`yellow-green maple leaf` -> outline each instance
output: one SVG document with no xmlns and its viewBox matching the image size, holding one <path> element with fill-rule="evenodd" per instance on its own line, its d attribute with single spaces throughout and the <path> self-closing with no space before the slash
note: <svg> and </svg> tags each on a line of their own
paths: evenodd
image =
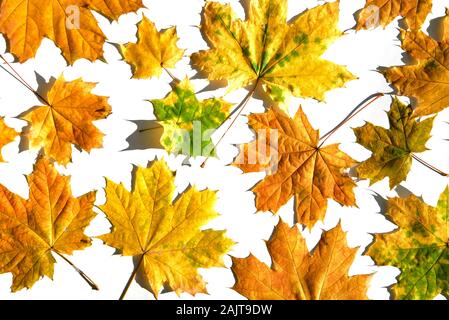
<svg viewBox="0 0 449 320">
<path fill-rule="evenodd" d="M 100 207 L 112 224 L 112 232 L 99 237 L 107 244 L 117 249 L 125 256 L 135 256 L 138 261 L 135 271 L 141 274 L 145 283 L 151 290 L 156 297 L 164 286 L 168 286 L 177 293 L 186 292 L 193 294 L 206 292 L 205 284 L 197 269 L 223 266 L 223 256 L 234 243 L 226 237 L 224 231 L 206 230 L 201 229 L 205 224 L 219 215 L 214 209 L 216 193 L 208 190 L 199 191 L 192 187 L 184 193 L 172 204 L 175 187 L 174 182 L 174 177 L 164 160 L 154 162 L 149 168 L 138 168 L 135 175 L 135 180 L 132 192 L 127 191 L 123 185 L 118 185 L 108 180 L 106 188 L 107 203 Z"/>
<path fill-rule="evenodd" d="M 398 226 L 396 230 L 387 234 L 376 235 L 374 243 L 369 247 L 367 254 L 373 258 L 376 264 L 393 266 L 399 268 L 401 272 L 397 279 L 397 283 L 390 287 L 393 299 L 433 299 L 440 293 L 449 298 L 449 188 L 445 189 L 439 200 L 436 208 L 429 206 L 420 199 L 413 195 L 404 199 L 398 198 L 388 199 L 387 217 Z"/>
<path fill-rule="evenodd" d="M 409 105 L 405 105 L 395 98 L 392 103 L 388 116 L 390 128 L 388 129 L 367 123 L 362 127 L 353 129 L 357 138 L 357 142 L 372 152 L 372 156 L 357 167 L 357 172 L 360 178 L 365 179 L 370 179 L 371 184 L 379 181 L 389 176 L 390 189 L 394 187 L 406 179 L 411 167 L 413 157 L 413 153 L 418 153 L 426 151 L 426 144 L 430 137 L 434 118 L 430 118 L 420 122 L 419 123 L 413 115 L 413 108 Z"/>
<path fill-rule="evenodd" d="M 156 118 L 164 128 L 164 132 L 161 138 L 161 143 L 168 152 L 176 153 L 180 153 L 191 156 L 207 156 L 215 154 L 214 147 L 211 136 L 216 129 L 225 121 L 229 114 L 230 104 L 223 100 L 218 98 L 213 98 L 199 101 L 189 80 L 186 79 L 180 82 L 174 83 L 173 89 L 164 99 L 152 100 L 154 111 Z"/>
<path fill-rule="evenodd" d="M 207 2 L 203 12 L 202 32 L 211 49 L 191 55 L 193 64 L 207 75 L 210 80 L 226 80 L 232 90 L 251 85 L 262 84 L 265 90 L 274 101 L 282 103 L 291 94 L 298 97 L 309 97 L 323 100 L 326 92 L 332 89 L 341 87 L 354 77 L 346 68 L 321 58 L 329 45 L 343 34 L 338 30 L 339 2 L 327 3 L 306 11 L 298 15 L 291 23 L 287 23 L 287 0 L 250 0 L 246 21 L 239 19 L 229 4 L 222 4 L 215 2 Z"/>
</svg>

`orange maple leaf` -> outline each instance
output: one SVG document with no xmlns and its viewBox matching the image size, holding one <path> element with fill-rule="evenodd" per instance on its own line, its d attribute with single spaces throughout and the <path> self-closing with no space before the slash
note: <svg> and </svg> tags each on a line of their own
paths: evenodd
<svg viewBox="0 0 449 320">
<path fill-rule="evenodd" d="M 252 255 L 244 259 L 234 258 L 232 269 L 236 277 L 235 290 L 249 299 L 254 300 L 360 300 L 367 299 L 366 293 L 371 275 L 363 275 L 349 276 L 348 271 L 352 264 L 358 249 L 352 249 L 347 246 L 346 237 L 340 226 L 324 233 L 316 248 L 310 254 L 307 248 L 305 240 L 301 236 L 297 227 L 290 228 L 287 224 L 280 221 L 276 227 L 270 239 L 267 243 L 268 250 L 272 259 L 272 267 L 267 266 Z"/>
<path fill-rule="evenodd" d="M 416 62 L 416 64 L 389 68 L 383 72 L 388 81 L 397 89 L 399 95 L 408 96 L 417 99 L 417 104 L 414 113 L 415 116 L 425 116 L 440 112 L 449 106 L 449 97 L 448 93 L 449 85 L 449 17 L 447 14 L 441 25 L 443 33 L 443 37 L 442 41 L 437 41 L 420 30 L 414 31 L 401 31 L 402 47 Z"/>
<path fill-rule="evenodd" d="M 249 144 L 244 145 L 234 164 L 245 172 L 257 172 L 268 169 L 268 175 L 252 189 L 256 195 L 256 206 L 258 210 L 277 212 L 293 195 L 295 199 L 295 208 L 296 220 L 310 228 L 319 220 L 324 218 L 327 207 L 327 199 L 331 198 L 343 205 L 355 206 L 355 198 L 353 190 L 356 184 L 342 171 L 356 164 L 354 160 L 340 150 L 336 144 L 323 147 L 319 146 L 319 132 L 313 129 L 301 107 L 293 119 L 278 108 L 273 107 L 264 114 L 249 115 L 249 124 L 256 131 L 257 140 Z M 273 131 L 278 137 L 278 141 L 274 141 L 277 146 L 273 147 Z M 264 152 L 260 152 L 263 145 Z"/>
<path fill-rule="evenodd" d="M 37 161 L 32 174 L 28 178 L 30 189 L 30 195 L 27 201 L 0 185 L 0 238 L 0 273 L 6 273 L 11 272 L 13 276 L 12 291 L 17 291 L 23 288 L 31 288 L 42 276 L 53 277 L 54 266 L 55 260 L 52 253 L 59 255 L 68 261 L 62 254 L 71 254 L 76 250 L 82 250 L 89 246 L 92 240 L 84 234 L 84 230 L 96 215 L 92 210 L 95 200 L 95 192 L 89 193 L 78 198 L 74 198 L 71 193 L 70 178 L 60 175 L 48 159 L 42 158 Z"/>
<path fill-rule="evenodd" d="M 4 118 L 0 118 L 0 162 L 4 161 L 1 151 L 4 146 L 14 141 L 18 134 L 15 130 L 7 126 L 4 120 Z"/>
<path fill-rule="evenodd" d="M 43 148 L 46 155 L 63 164 L 67 164 L 71 159 L 72 150 L 70 144 L 74 144 L 80 148 L 89 152 L 94 148 L 102 147 L 103 133 L 93 125 L 93 121 L 105 118 L 111 113 L 111 108 L 107 102 L 108 98 L 95 95 L 90 92 L 97 85 L 93 83 L 85 83 L 80 79 L 67 83 L 62 75 L 54 84 L 48 93 L 46 99 L 47 105 L 43 106 L 37 106 L 22 114 L 21 118 L 29 122 L 29 130 L 23 134 L 29 141 L 31 148 Z"/>
<path fill-rule="evenodd" d="M 121 14 L 133 12 L 143 7 L 142 0 L 17 0 L 2 0 L 0 8 L 0 32 L 4 34 L 9 43 L 10 51 L 22 62 L 34 57 L 43 39 L 47 38 L 53 41 L 60 48 L 65 59 L 72 65 L 76 60 L 83 58 L 93 61 L 103 57 L 103 46 L 105 42 L 105 36 L 99 27 L 96 19 L 90 10 L 94 10 L 110 19 L 117 19 Z"/>
</svg>

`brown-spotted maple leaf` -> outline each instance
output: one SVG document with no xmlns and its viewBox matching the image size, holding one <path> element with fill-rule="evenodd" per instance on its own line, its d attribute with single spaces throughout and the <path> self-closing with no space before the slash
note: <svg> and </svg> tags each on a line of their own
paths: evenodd
<svg viewBox="0 0 449 320">
<path fill-rule="evenodd" d="M 386 234 L 376 235 L 374 243 L 368 248 L 367 253 L 379 265 L 387 265 L 399 268 L 401 272 L 397 279 L 397 283 L 391 287 L 392 299 L 432 300 L 440 293 L 449 298 L 449 187 L 441 195 L 436 207 L 429 206 L 421 199 L 413 195 L 403 199 L 397 198 L 388 199 L 387 218 L 397 225 L 398 229 Z"/>
<path fill-rule="evenodd" d="M 0 162 L 3 162 L 4 160 L 1 152 L 3 147 L 8 144 L 14 141 L 18 134 L 15 130 L 7 126 L 5 122 L 3 117 L 0 117 Z"/>
<path fill-rule="evenodd" d="M 358 176 L 363 179 L 370 179 L 370 183 L 373 184 L 389 176 L 389 184 L 391 189 L 405 180 L 410 170 L 415 153 L 427 151 L 426 144 L 430 137 L 433 125 L 434 117 L 418 122 L 413 115 L 413 108 L 409 105 L 405 105 L 396 98 L 392 102 L 388 116 L 390 128 L 388 129 L 367 123 L 362 127 L 353 129 L 357 138 L 357 142 L 372 152 L 372 156 L 368 159 L 360 164 L 356 169 Z"/>
<path fill-rule="evenodd" d="M 247 19 L 243 22 L 232 9 L 230 5 L 216 2 L 207 2 L 202 13 L 202 33 L 211 49 L 193 54 L 192 61 L 195 67 L 206 74 L 210 80 L 226 80 L 231 90 L 247 86 L 261 84 L 274 102 L 283 103 L 290 94 L 299 97 L 309 97 L 323 100 L 326 92 L 332 89 L 341 87 L 354 77 L 346 68 L 321 58 L 331 43 L 341 36 L 342 32 L 338 29 L 339 9 L 339 1 L 324 4 L 308 10 L 300 14 L 287 24 L 287 0 L 252 0 L 248 2 Z"/>
<path fill-rule="evenodd" d="M 277 107 L 272 107 L 266 113 L 249 115 L 249 124 L 256 133 L 257 137 L 256 141 L 244 145 L 234 164 L 245 172 L 256 172 L 268 170 L 267 176 L 252 189 L 256 195 L 256 206 L 258 210 L 277 212 L 293 195 L 295 199 L 295 213 L 296 221 L 310 228 L 318 221 L 324 218 L 327 207 L 327 199 L 332 198 L 342 205 L 355 206 L 355 198 L 353 190 L 355 184 L 352 179 L 342 171 L 356 164 L 354 160 L 339 149 L 337 144 L 322 147 L 319 143 L 319 132 L 313 129 L 301 107 L 298 110 L 293 119 Z"/>
<path fill-rule="evenodd" d="M 102 146 L 103 134 L 93 123 L 93 121 L 106 118 L 111 112 L 111 108 L 107 102 L 108 98 L 92 94 L 91 91 L 96 85 L 95 83 L 87 83 L 79 79 L 67 83 L 62 75 L 56 81 L 46 95 L 46 101 L 47 105 L 41 106 L 37 106 L 25 112 L 21 115 L 21 119 L 26 120 L 29 124 L 29 129 L 23 134 L 29 141 L 29 145 L 33 148 L 43 148 L 45 154 L 62 164 L 66 164 L 71 160 L 72 148 L 72 144 L 88 152 L 94 148 L 98 148 Z"/>
<path fill-rule="evenodd" d="M 225 236 L 225 232 L 201 228 L 218 215 L 214 208 L 216 197 L 216 193 L 208 190 L 199 191 L 192 187 L 178 197 L 176 201 L 172 203 L 175 187 L 173 174 L 163 159 L 155 162 L 148 168 L 137 168 L 133 189 L 130 193 L 123 185 L 116 184 L 108 180 L 106 188 L 106 203 L 100 207 L 112 224 L 112 232 L 100 237 L 105 243 L 119 250 L 122 255 L 136 257 L 138 262 L 120 298 L 124 298 L 127 290 L 138 273 L 142 276 L 145 285 L 157 297 L 162 288 L 167 286 L 177 293 L 185 292 L 193 294 L 206 292 L 205 284 L 197 269 L 223 266 L 223 255 L 228 252 L 234 243 Z"/>
<path fill-rule="evenodd" d="M 365 7 L 358 13 L 356 30 L 364 29 L 368 29 L 376 24 L 376 23 L 384 27 L 390 24 L 393 20 L 399 16 L 404 17 L 407 24 L 412 30 L 418 30 L 422 25 L 431 11 L 432 9 L 432 0 L 367 0 Z"/>
<path fill-rule="evenodd" d="M 399 95 L 408 96 L 417 100 L 416 110 L 414 112 L 415 116 L 423 116 L 437 113 L 449 106 L 449 18 L 447 14 L 440 28 L 444 28 L 442 41 L 438 42 L 420 30 L 412 31 L 401 30 L 402 47 L 416 62 L 416 64 L 396 67 L 386 69 L 383 73 L 387 79 L 393 86 L 397 90 Z"/>
<path fill-rule="evenodd" d="M 143 7 L 142 0 L 18 0 L 2 0 L 0 4 L 0 31 L 8 40 L 10 51 L 22 62 L 34 57 L 43 39 L 47 38 L 53 41 L 57 47 L 61 49 L 62 54 L 69 64 L 73 64 L 77 60 L 83 58 L 92 61 L 103 58 L 103 46 L 105 42 L 105 36 L 99 27 L 96 19 L 91 10 L 95 11 L 110 19 L 117 19 L 123 14 L 135 11 Z"/>
<path fill-rule="evenodd" d="M 179 39 L 176 31 L 176 27 L 169 28 L 158 32 L 154 23 L 144 16 L 142 20 L 138 25 L 137 43 L 129 43 L 121 46 L 121 53 L 127 63 L 131 64 L 134 78 L 143 79 L 161 75 L 164 68 L 174 68 L 176 64 L 183 56 L 185 50 L 181 50 L 176 46 Z"/>
<path fill-rule="evenodd" d="M 267 247 L 272 259 L 272 267 L 268 266 L 252 255 L 244 259 L 233 258 L 232 270 L 237 278 L 233 289 L 251 300 L 362 300 L 367 299 L 366 294 L 371 275 L 361 275 L 349 276 L 348 272 L 356 255 L 357 248 L 352 249 L 347 246 L 346 237 L 340 226 L 324 233 L 318 245 L 309 253 L 307 246 L 296 225 L 291 228 L 281 220 L 276 227 L 271 237 L 267 243 Z"/>
<path fill-rule="evenodd" d="M 11 288 L 13 292 L 25 288 L 31 288 L 42 276 L 53 277 L 55 260 L 53 254 L 59 255 L 73 266 L 63 255 L 72 253 L 76 250 L 81 250 L 90 246 L 91 240 L 83 232 L 95 215 L 92 209 L 95 201 L 95 191 L 74 199 L 71 192 L 70 178 L 59 175 L 51 162 L 45 158 L 40 158 L 35 165 L 33 173 L 28 176 L 29 191 L 29 199 L 23 199 L 0 184 L 0 273 L 13 273 L 13 282 Z M 92 288 L 97 289 L 90 279 L 77 270 L 90 284 Z"/>
</svg>

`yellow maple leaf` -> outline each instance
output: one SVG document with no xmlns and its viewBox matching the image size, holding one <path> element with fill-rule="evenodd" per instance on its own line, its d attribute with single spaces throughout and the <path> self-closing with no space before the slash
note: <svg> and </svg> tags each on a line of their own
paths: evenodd
<svg viewBox="0 0 449 320">
<path fill-rule="evenodd" d="M 390 24 L 393 20 L 399 16 L 404 17 L 407 24 L 411 29 L 418 30 L 422 25 L 431 11 L 432 9 L 432 0 L 367 0 L 365 7 L 358 13 L 357 24 L 357 30 L 364 29 L 368 29 L 376 24 L 376 23 L 384 27 Z"/>
<path fill-rule="evenodd" d="M 326 146 L 319 146 L 319 132 L 313 129 L 301 107 L 293 119 L 278 108 L 273 107 L 265 113 L 249 115 L 249 124 L 257 134 L 257 140 L 242 147 L 241 152 L 233 163 L 245 172 L 256 172 L 268 170 L 267 176 L 252 189 L 256 195 L 256 206 L 258 210 L 277 212 L 293 195 L 295 199 L 295 214 L 297 222 L 304 224 L 310 229 L 318 221 L 324 218 L 327 207 L 327 199 L 331 198 L 343 205 L 351 206 L 355 205 L 355 198 L 353 190 L 356 184 L 342 171 L 355 165 L 355 161 L 339 149 L 337 144 Z M 277 135 L 277 141 L 273 141 L 274 137 L 273 132 Z"/>
<path fill-rule="evenodd" d="M 144 7 L 142 0 L 81 0 L 76 0 L 79 5 L 86 7 L 97 12 L 111 20 L 117 20 L 122 15 L 128 13 L 134 12 L 141 8 L 145 8 Z"/>
<path fill-rule="evenodd" d="M 251 0 L 249 4 L 247 20 L 243 21 L 238 18 L 229 4 L 222 4 L 215 2 L 207 2 L 203 12 L 202 32 L 211 49 L 206 51 L 201 51 L 192 55 L 192 62 L 200 70 L 206 73 L 210 80 L 226 80 L 232 90 L 251 85 L 261 84 L 274 102 L 282 103 L 291 94 L 297 97 L 309 97 L 324 101 L 324 94 L 331 89 L 342 87 L 347 81 L 355 78 L 346 68 L 321 58 L 329 45 L 343 34 L 338 30 L 339 2 L 327 3 L 301 13 L 291 23 L 287 24 L 287 0 Z"/>
<path fill-rule="evenodd" d="M 164 68 L 174 68 L 176 64 L 183 56 L 185 50 L 182 50 L 177 47 L 178 38 L 175 26 L 158 32 L 153 22 L 144 16 L 142 20 L 138 25 L 138 43 L 129 43 L 121 46 L 121 52 L 124 57 L 126 62 L 132 65 L 133 73 L 133 78 L 143 79 L 161 75 Z"/>
<path fill-rule="evenodd" d="M 0 162 L 4 162 L 4 160 L 1 151 L 4 146 L 14 141 L 18 134 L 15 130 L 7 126 L 4 120 L 4 118 L 0 117 Z"/>
<path fill-rule="evenodd" d="M 21 115 L 21 119 L 25 120 L 29 122 L 29 130 L 24 134 L 32 148 L 43 148 L 46 155 L 63 164 L 67 164 L 71 159 L 72 150 L 70 144 L 74 144 L 78 147 L 89 152 L 94 148 L 98 148 L 102 146 L 103 134 L 95 126 L 92 121 L 103 119 L 107 117 L 111 112 L 111 108 L 107 102 L 108 98 L 94 95 L 90 91 L 97 85 L 93 83 L 85 83 L 80 79 L 67 83 L 62 75 L 56 81 L 47 94 L 46 101 L 48 104 L 44 106 L 37 106 L 27 111 Z"/>
<path fill-rule="evenodd" d="M 59 49 L 60 48 L 65 59 L 71 64 L 82 57 L 92 61 L 103 58 L 103 45 L 105 41 L 105 36 L 99 27 L 91 9 L 111 19 L 116 19 L 122 14 L 135 11 L 143 7 L 142 0 L 11 0 L 2 0 L 0 8 L 0 31 L 7 38 L 11 52 L 22 62 L 34 57 L 43 39 L 47 38 L 53 41 Z"/>
<path fill-rule="evenodd" d="M 416 31 L 401 31 L 402 47 L 418 63 L 411 65 L 388 68 L 383 73 L 387 79 L 393 86 L 397 90 L 399 95 L 404 95 L 417 99 L 417 104 L 414 113 L 415 116 L 423 116 L 433 114 L 441 111 L 449 106 L 449 96 L 448 94 L 449 84 L 449 18 L 447 15 L 442 23 L 443 33 L 443 40 L 439 42 L 430 37 L 420 30 Z"/>
<path fill-rule="evenodd" d="M 137 273 L 141 274 L 145 283 L 156 297 L 165 284 L 178 293 L 187 292 L 191 294 L 206 292 L 205 284 L 198 272 L 198 268 L 205 268 L 223 266 L 223 255 L 228 252 L 233 242 L 225 237 L 224 231 L 204 230 L 200 229 L 209 221 L 218 216 L 214 209 L 216 194 L 210 190 L 198 191 L 193 187 L 184 193 L 172 204 L 173 195 L 175 187 L 173 174 L 169 169 L 165 161 L 161 160 L 153 163 L 150 168 L 137 168 L 134 185 L 132 192 L 127 191 L 123 185 L 118 185 L 108 180 L 106 188 L 107 203 L 100 207 L 112 224 L 112 232 L 99 237 L 107 244 L 117 249 L 125 256 L 133 256 L 137 258 L 138 262 L 127 286 L 122 294 L 122 298 Z"/>
<path fill-rule="evenodd" d="M 252 255 L 244 259 L 234 258 L 232 269 L 236 277 L 236 282 L 233 289 L 251 300 L 367 300 L 366 293 L 371 275 L 363 275 L 349 276 L 348 272 L 356 255 L 357 248 L 352 249 L 347 246 L 346 237 L 340 226 L 324 233 L 316 248 L 310 254 L 305 241 L 296 225 L 291 228 L 281 220 L 276 227 L 270 239 L 267 243 L 268 250 L 272 259 L 272 267 L 267 266 Z"/>
<path fill-rule="evenodd" d="M 92 210 L 95 200 L 95 191 L 75 199 L 71 193 L 70 178 L 59 175 L 48 159 L 42 158 L 37 161 L 32 174 L 28 178 L 30 190 L 28 201 L 22 198 L 0 185 L 0 247 L 0 273 L 6 273 L 11 272 L 13 276 L 12 291 L 16 291 L 24 288 L 31 288 L 42 276 L 53 277 L 55 259 L 51 253 L 61 256 L 65 254 L 71 254 L 76 250 L 82 250 L 89 246 L 92 240 L 84 234 L 84 230 L 96 215 Z"/>
</svg>

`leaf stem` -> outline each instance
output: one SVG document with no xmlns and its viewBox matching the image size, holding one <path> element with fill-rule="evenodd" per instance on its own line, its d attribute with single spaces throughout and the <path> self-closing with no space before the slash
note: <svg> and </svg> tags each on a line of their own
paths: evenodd
<svg viewBox="0 0 449 320">
<path fill-rule="evenodd" d="M 248 93 L 245 97 L 240 103 L 228 116 L 224 121 L 223 124 L 227 121 L 235 114 L 236 114 L 234 118 L 225 131 L 214 146 L 211 152 L 213 152 L 218 146 L 235 123 L 247 105 L 250 100 L 253 96 L 257 88 L 259 83 L 259 79 L 258 78 L 253 87 Z M 204 168 L 206 164 L 210 157 L 210 155 L 208 155 L 201 165 L 202 168 Z"/>
<path fill-rule="evenodd" d="M 365 109 L 371 105 L 376 101 L 382 97 L 385 96 L 385 93 L 376 93 L 363 101 L 342 121 L 335 127 L 323 136 L 320 139 L 321 143 L 318 148 L 321 148 L 328 139 L 337 131 L 344 125 L 348 122 Z"/>
<path fill-rule="evenodd" d="M 422 159 L 418 157 L 414 154 L 412 153 L 411 155 L 413 159 L 414 159 L 426 167 L 440 175 L 444 177 L 449 177 L 449 174 L 446 173 L 439 169 L 428 163 Z"/>
<path fill-rule="evenodd" d="M 162 128 L 161 126 L 156 126 L 154 127 L 148 128 L 139 130 L 140 133 L 147 132 L 145 131 L 150 131 Z"/>
<path fill-rule="evenodd" d="M 178 82 L 179 82 L 179 79 L 174 76 L 167 68 L 162 65 L 161 66 L 166 73 L 170 76 L 173 81 Z"/>
<path fill-rule="evenodd" d="M 54 252 L 69 264 L 69 265 L 73 267 L 75 271 L 77 271 L 80 276 L 87 282 L 92 289 L 93 290 L 99 290 L 99 288 L 91 278 L 90 278 L 81 270 L 68 259 L 63 255 L 57 251 L 53 249 L 53 253 Z"/>
<path fill-rule="evenodd" d="M 130 277 L 127 282 L 125 287 L 122 292 L 119 298 L 119 300 L 124 300 L 125 297 L 132 283 L 135 278 L 140 267 L 142 263 L 144 258 L 144 254 L 143 253 L 139 260 Z"/>
<path fill-rule="evenodd" d="M 12 66 L 4 57 L 4 56 L 0 54 L 0 58 L 11 70 L 12 71 L 7 70 L 4 66 L 0 65 L 0 68 L 3 70 L 20 83 L 26 88 L 33 93 L 36 97 L 49 106 L 50 106 L 50 103 L 28 84 L 23 78 Z"/>
</svg>

